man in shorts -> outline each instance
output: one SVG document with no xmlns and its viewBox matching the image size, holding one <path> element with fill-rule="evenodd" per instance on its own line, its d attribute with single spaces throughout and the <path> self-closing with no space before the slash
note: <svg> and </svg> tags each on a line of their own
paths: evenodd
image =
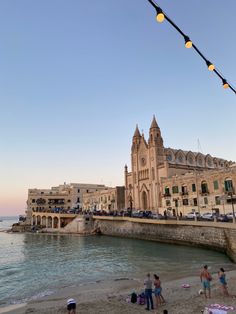
<svg viewBox="0 0 236 314">
<path fill-rule="evenodd" d="M 67 300 L 67 306 L 68 314 L 76 314 L 76 301 L 73 299 L 71 298 Z"/>
<path fill-rule="evenodd" d="M 206 290 L 208 290 L 208 297 L 211 298 L 211 289 L 210 282 L 212 279 L 212 277 L 208 270 L 208 266 L 206 265 L 205 265 L 202 270 L 200 275 L 200 279 L 202 283 L 204 292 L 205 298 L 207 298 L 207 295 Z"/>
</svg>

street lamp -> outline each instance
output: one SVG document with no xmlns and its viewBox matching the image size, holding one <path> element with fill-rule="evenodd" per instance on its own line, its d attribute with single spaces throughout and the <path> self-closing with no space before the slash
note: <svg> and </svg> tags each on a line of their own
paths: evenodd
<svg viewBox="0 0 236 314">
<path fill-rule="evenodd" d="M 235 223 L 235 213 L 234 209 L 233 196 L 233 191 L 232 190 L 228 192 L 228 196 L 232 197 L 231 198 L 232 209 L 233 217 L 233 223 Z"/>
<path fill-rule="evenodd" d="M 178 207 L 178 203 L 179 199 L 177 198 L 175 198 L 174 201 L 175 201 L 176 215 L 177 221 L 179 218 Z"/>
</svg>

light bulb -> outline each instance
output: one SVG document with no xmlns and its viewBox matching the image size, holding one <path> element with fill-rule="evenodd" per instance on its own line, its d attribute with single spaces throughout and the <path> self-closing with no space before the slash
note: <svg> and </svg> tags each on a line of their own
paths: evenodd
<svg viewBox="0 0 236 314">
<path fill-rule="evenodd" d="M 185 42 L 185 47 L 187 48 L 191 48 L 192 46 L 192 42 L 188 36 L 184 36 Z"/>
<path fill-rule="evenodd" d="M 158 7 L 156 10 L 157 14 L 156 16 L 156 20 L 160 23 L 164 21 L 165 17 L 165 16 L 161 8 Z"/>
<path fill-rule="evenodd" d="M 216 67 L 212 64 L 211 63 L 208 67 L 209 71 L 213 71 L 215 68 Z"/>
<path fill-rule="evenodd" d="M 210 61 L 206 61 L 206 63 L 208 67 L 209 71 L 213 71 L 215 68 L 214 63 L 213 65 Z"/>
<path fill-rule="evenodd" d="M 223 86 L 223 88 L 227 89 L 229 86 L 229 85 L 225 79 L 222 80 Z"/>
</svg>

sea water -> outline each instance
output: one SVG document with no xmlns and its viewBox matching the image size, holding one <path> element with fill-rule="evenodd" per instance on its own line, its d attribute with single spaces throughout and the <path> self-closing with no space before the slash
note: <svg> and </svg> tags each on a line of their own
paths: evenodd
<svg viewBox="0 0 236 314">
<path fill-rule="evenodd" d="M 226 255 L 209 250 L 182 246 L 163 244 L 148 241 L 104 236 L 96 236 L 80 237 L 76 235 L 28 234 L 16 234 L 0 232 L 0 307 L 6 306 L 10 304 L 22 303 L 45 295 L 49 295 L 61 288 L 65 288 L 99 280 L 111 280 L 121 278 L 143 278 L 147 272 L 160 274 L 162 281 L 189 276 L 199 276 L 199 271 L 203 264 L 208 264 L 213 272 L 223 267 L 227 270 L 235 268 Z"/>
</svg>

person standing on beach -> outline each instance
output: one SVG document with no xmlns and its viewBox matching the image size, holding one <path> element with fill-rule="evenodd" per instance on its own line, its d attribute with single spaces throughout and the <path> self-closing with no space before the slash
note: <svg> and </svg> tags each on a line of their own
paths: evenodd
<svg viewBox="0 0 236 314">
<path fill-rule="evenodd" d="M 218 272 L 218 276 L 222 292 L 223 296 L 229 296 L 228 290 L 227 287 L 226 276 L 225 272 L 223 268 L 220 268 L 220 271 Z"/>
<path fill-rule="evenodd" d="M 208 270 L 208 266 L 206 265 L 205 265 L 202 270 L 200 275 L 200 279 L 203 285 L 203 287 L 205 298 L 207 298 L 207 295 L 206 290 L 208 290 L 208 297 L 211 298 L 211 289 L 210 282 L 212 279 L 212 277 Z"/>
<path fill-rule="evenodd" d="M 76 301 L 73 299 L 71 298 L 67 300 L 67 306 L 68 314 L 76 314 Z"/>
<path fill-rule="evenodd" d="M 162 295 L 162 291 L 161 282 L 159 278 L 160 277 L 155 274 L 154 275 L 154 288 L 155 286 L 154 293 L 156 301 L 156 307 L 158 307 L 158 304 L 165 304 L 165 300 L 163 296 Z"/>
<path fill-rule="evenodd" d="M 144 282 L 145 288 L 145 295 L 147 303 L 147 305 L 146 310 L 150 310 L 150 304 L 151 306 L 152 311 L 154 308 L 153 304 L 152 291 L 152 283 L 153 285 L 151 278 L 150 280 L 150 275 L 148 272 L 147 277 Z"/>
</svg>

